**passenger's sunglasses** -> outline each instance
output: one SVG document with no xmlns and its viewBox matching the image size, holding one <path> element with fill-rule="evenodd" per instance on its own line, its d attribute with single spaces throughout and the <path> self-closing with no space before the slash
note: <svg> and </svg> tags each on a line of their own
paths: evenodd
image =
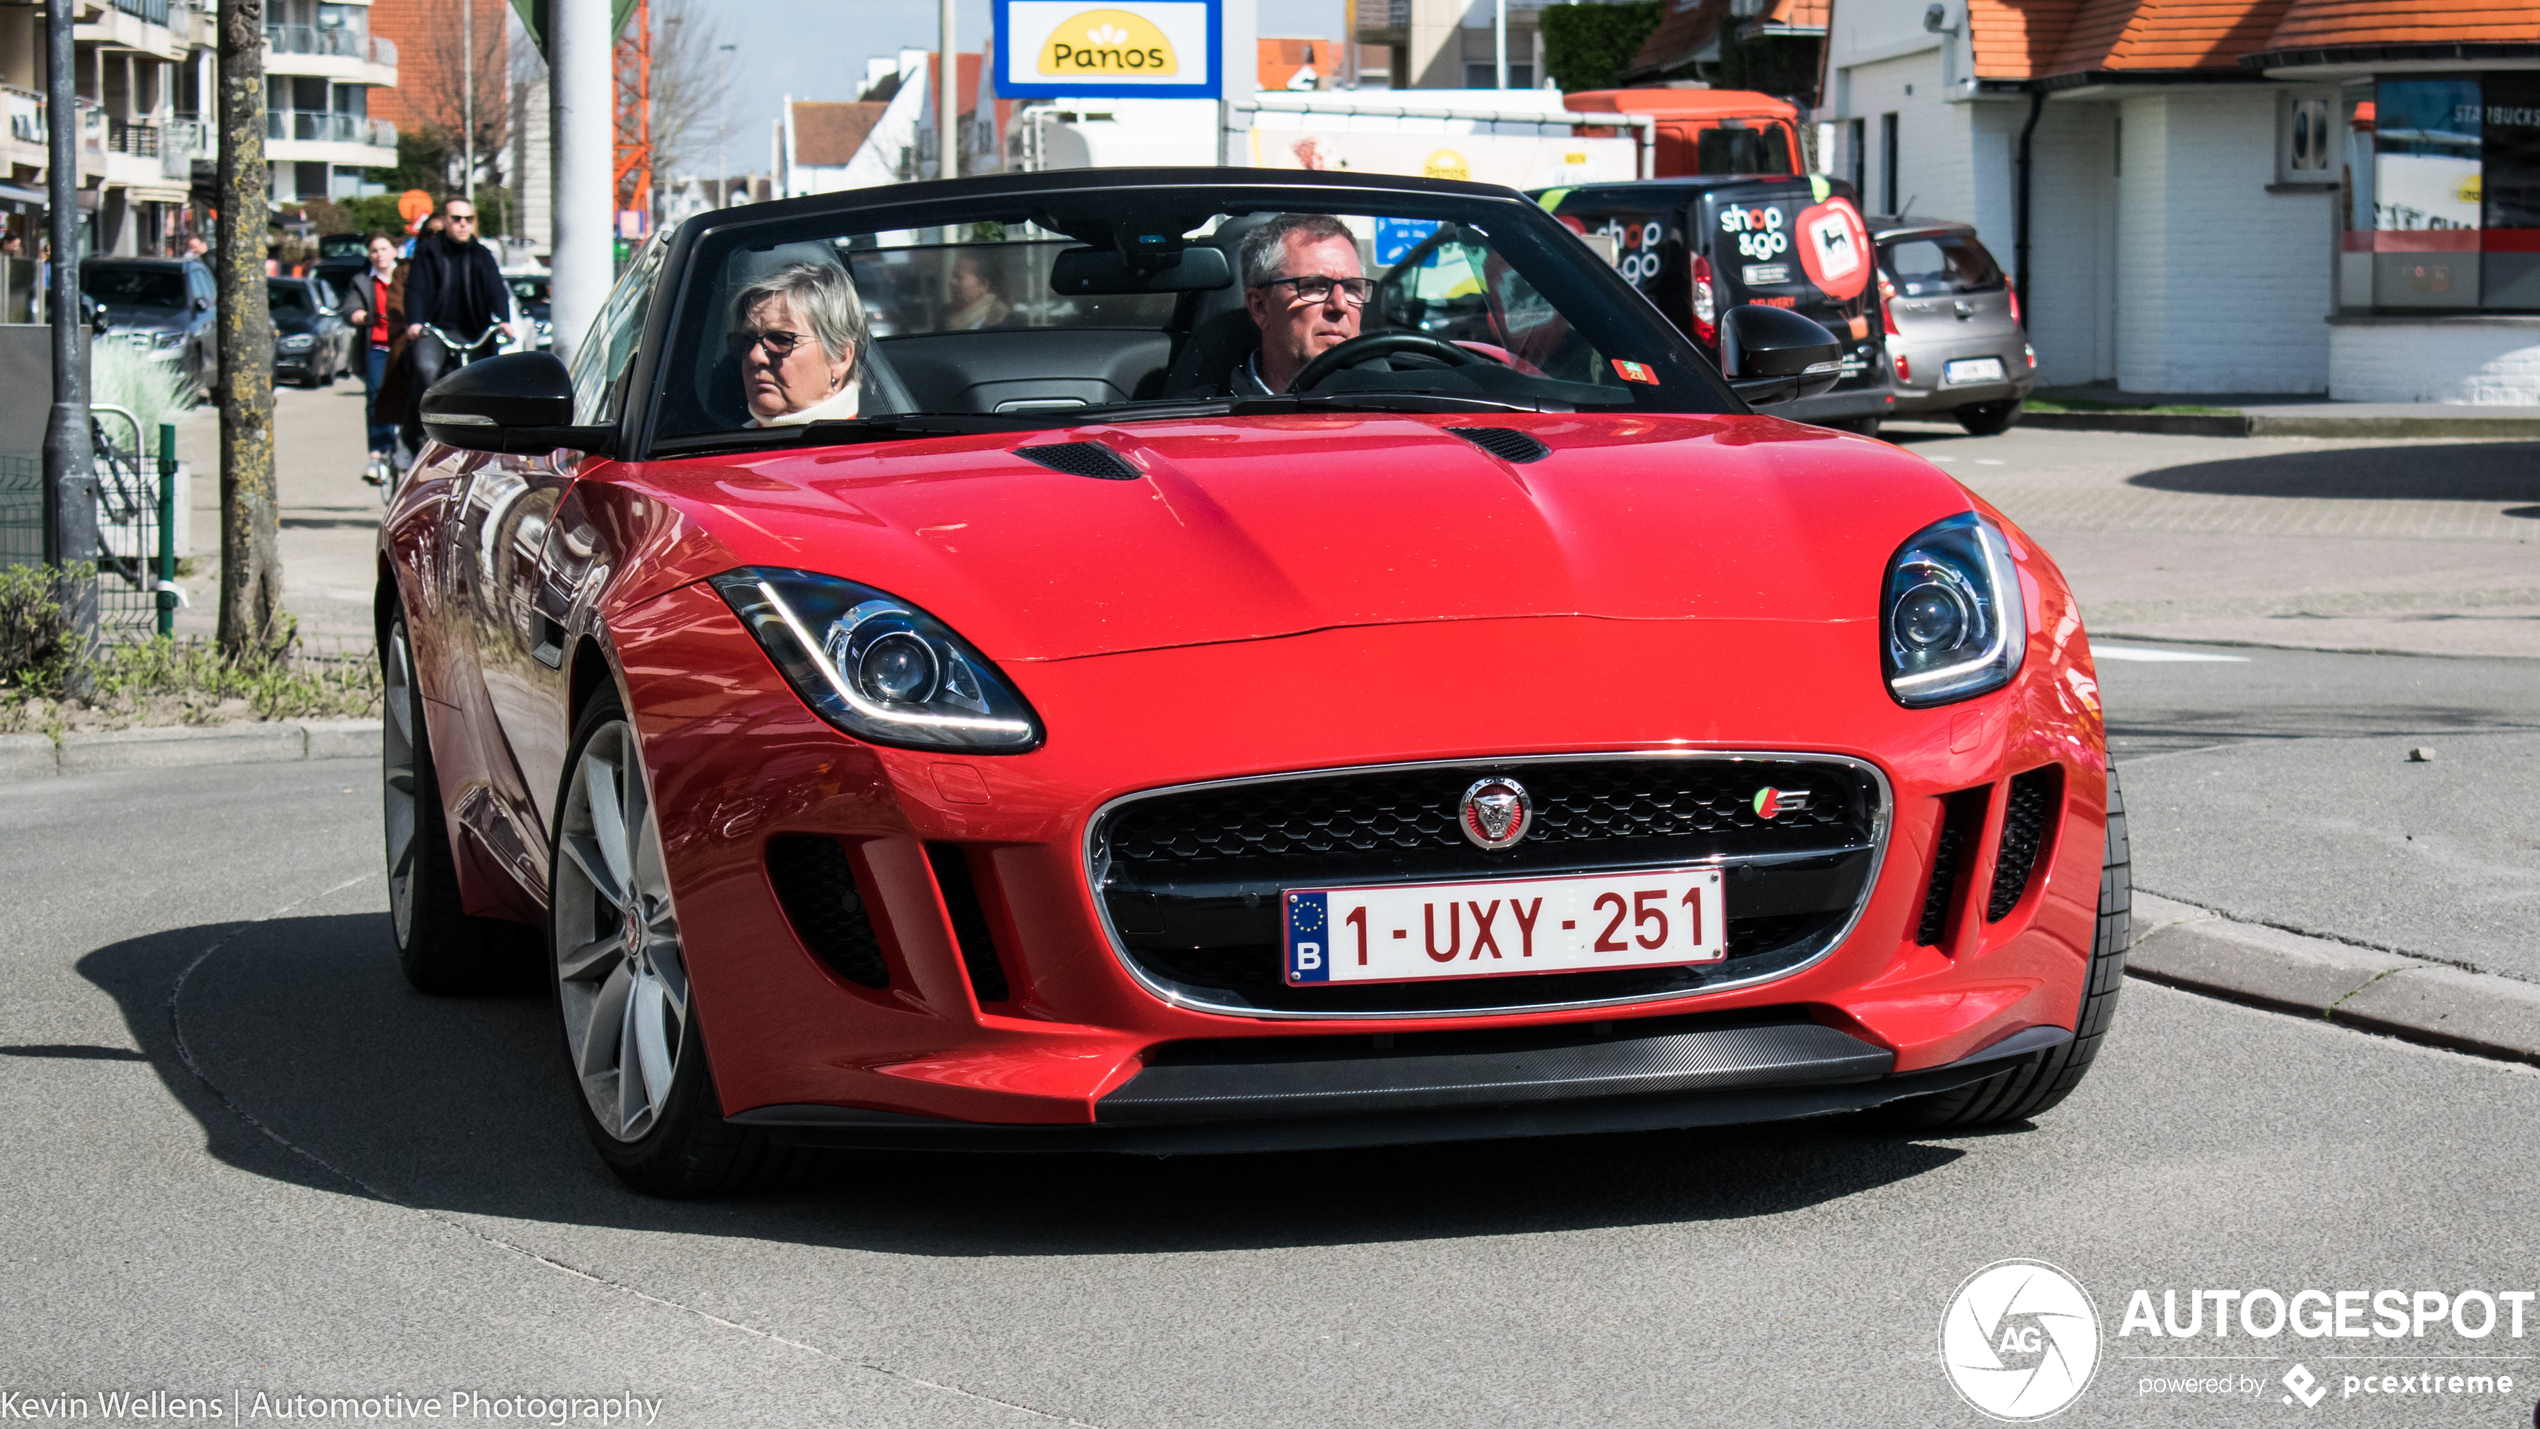
<svg viewBox="0 0 2540 1429">
<path fill-rule="evenodd" d="M 759 331 L 741 330 L 731 334 L 727 340 L 734 357 L 745 357 L 752 348 L 763 346 L 780 362 L 788 357 L 800 346 L 810 340 L 807 335 L 784 330 L 767 330 Z"/>
<path fill-rule="evenodd" d="M 1298 298 L 1309 303 L 1327 302 L 1337 286 L 1348 305 L 1363 307 L 1374 291 L 1375 281 L 1364 278 L 1338 278 L 1322 275 L 1306 275 L 1271 279 L 1255 286 L 1262 287 L 1291 286 Z"/>
<path fill-rule="evenodd" d="M 471 214 L 446 214 L 447 222 L 453 225 L 462 224 L 474 224 L 477 220 L 477 215 Z"/>
</svg>

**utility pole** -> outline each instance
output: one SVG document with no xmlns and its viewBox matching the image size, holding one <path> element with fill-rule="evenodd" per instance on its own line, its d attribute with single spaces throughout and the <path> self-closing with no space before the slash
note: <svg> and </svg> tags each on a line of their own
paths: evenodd
<svg viewBox="0 0 2540 1429">
<path fill-rule="evenodd" d="M 474 147 L 476 132 L 473 21 L 475 0 L 460 0 L 462 37 L 463 101 L 463 165 L 462 190 L 471 207 L 475 206 L 474 184 L 476 168 Z"/>
<path fill-rule="evenodd" d="M 53 398 L 47 421 L 42 460 L 45 529 L 44 558 L 56 573 L 57 596 L 82 656 L 95 643 L 98 621 L 95 580 L 70 574 L 97 559 L 96 494 L 78 296 L 77 216 L 79 120 L 76 104 L 74 22 L 77 0 L 51 0 L 46 13 L 46 71 L 48 118 L 48 228 L 52 250 L 49 290 Z"/>
<path fill-rule="evenodd" d="M 218 13 L 219 243 L 216 256 L 218 377 L 221 453 L 221 577 L 217 635 L 221 649 L 232 656 L 276 648 L 285 632 L 273 442 L 272 336 L 265 270 L 265 241 L 271 182 L 264 150 L 266 103 L 263 58 L 266 0 L 223 0 Z"/>
<path fill-rule="evenodd" d="M 555 356 L 568 362 L 605 304 L 613 278 L 611 229 L 612 125 L 611 60 L 613 26 L 610 0 L 552 0 L 549 24 L 551 153 L 552 305 Z"/>
<path fill-rule="evenodd" d="M 959 177 L 958 144 L 956 140 L 958 55 L 957 50 L 955 0 L 939 0 L 939 47 L 937 101 L 938 178 Z"/>
<path fill-rule="evenodd" d="M 718 144 L 717 185 L 716 207 L 720 209 L 730 207 L 728 161 L 727 155 L 729 126 L 727 122 L 718 122 L 717 133 Z M 729 55 L 736 55 L 737 45 L 728 43 L 718 46 L 719 53 Z"/>
<path fill-rule="evenodd" d="M 1504 92 L 1509 86 L 1507 11 L 1507 0 L 1494 0 L 1495 88 Z"/>
</svg>

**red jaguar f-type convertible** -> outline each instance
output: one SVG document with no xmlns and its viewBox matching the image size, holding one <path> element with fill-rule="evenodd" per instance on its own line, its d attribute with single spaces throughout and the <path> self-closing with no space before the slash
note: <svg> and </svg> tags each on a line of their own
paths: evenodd
<svg viewBox="0 0 2540 1429">
<path fill-rule="evenodd" d="M 2069 588 L 2044 551 L 1949 477 L 1903 451 L 1750 411 L 1836 380 L 1842 347 L 1814 322 L 1770 306 L 1728 311 L 1716 369 L 1580 236 L 1512 190 L 1405 178 L 1222 170 L 1074 171 L 869 189 L 698 215 L 639 254 L 567 368 L 540 352 L 466 366 L 425 397 L 428 444 L 382 524 L 377 611 L 387 685 L 387 855 L 397 949 L 417 988 L 456 993 L 514 978 L 534 927 L 581 1115 L 607 1164 L 640 1189 L 690 1195 L 765 1183 L 827 1148 L 1248 1150 L 1698 1126 L 1882 1109 L 1926 1128 L 2030 1118 L 2074 1089 L 2114 1012 L 2128 915 L 2127 853 L 2088 648 Z"/>
</svg>

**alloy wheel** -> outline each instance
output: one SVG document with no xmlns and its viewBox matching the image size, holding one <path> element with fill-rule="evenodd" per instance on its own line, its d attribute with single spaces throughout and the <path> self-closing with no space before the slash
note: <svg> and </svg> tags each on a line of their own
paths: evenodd
<svg viewBox="0 0 2540 1429">
<path fill-rule="evenodd" d="M 595 1120 L 612 1138 L 624 1142 L 638 1141 L 656 1124 L 673 1087 L 689 1011 L 689 990 L 667 883 L 660 838 L 630 724 L 620 718 L 603 724 L 586 740 L 568 785 L 559 841 L 551 940 L 560 1006 L 573 1067 Z"/>
<path fill-rule="evenodd" d="M 416 795 L 417 749 L 416 729 L 421 710 L 417 706 L 410 641 L 402 619 L 392 627 L 383 659 L 383 700 L 387 717 L 383 723 L 383 818 L 392 919 L 397 944 L 401 949 L 411 944 L 414 928 L 419 821 Z"/>
</svg>

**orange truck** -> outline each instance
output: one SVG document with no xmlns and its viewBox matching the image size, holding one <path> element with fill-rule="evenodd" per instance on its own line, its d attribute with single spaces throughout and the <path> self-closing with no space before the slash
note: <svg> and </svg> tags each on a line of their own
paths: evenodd
<svg viewBox="0 0 2540 1429">
<path fill-rule="evenodd" d="M 1725 175 L 1794 175 L 1801 172 L 1797 106 L 1759 92 L 1726 90 L 1645 88 L 1589 91 L 1564 95 L 1567 110 L 1576 113 L 1612 113 L 1651 116 L 1656 122 L 1655 178 Z"/>
</svg>

